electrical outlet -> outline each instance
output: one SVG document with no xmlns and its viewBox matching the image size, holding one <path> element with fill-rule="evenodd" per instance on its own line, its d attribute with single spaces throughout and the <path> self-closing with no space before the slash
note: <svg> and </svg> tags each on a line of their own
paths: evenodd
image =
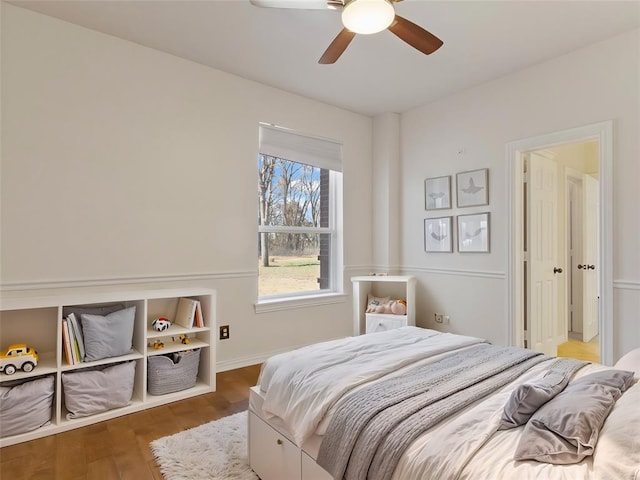
<svg viewBox="0 0 640 480">
<path fill-rule="evenodd" d="M 441 323 L 446 324 L 448 325 L 450 322 L 450 317 L 448 315 L 444 315 L 443 318 L 443 322 Z"/>
<path fill-rule="evenodd" d="M 437 323 L 443 323 L 443 315 L 441 314 L 435 313 L 434 315 L 436 324 Z"/>
<path fill-rule="evenodd" d="M 220 340 L 229 339 L 230 335 L 230 332 L 229 325 L 222 325 L 224 326 L 220 326 L 219 331 L 220 332 L 219 335 Z"/>
</svg>

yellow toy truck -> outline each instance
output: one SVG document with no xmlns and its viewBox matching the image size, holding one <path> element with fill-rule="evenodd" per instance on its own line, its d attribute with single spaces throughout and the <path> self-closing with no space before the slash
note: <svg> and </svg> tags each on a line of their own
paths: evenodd
<svg viewBox="0 0 640 480">
<path fill-rule="evenodd" d="M 29 347 L 25 344 L 14 344 L 9 346 L 6 352 L 0 352 L 0 372 L 3 372 L 8 375 L 13 375 L 18 369 L 22 369 L 25 372 L 30 372 L 37 366 L 39 357 L 37 353 L 33 348 Z"/>
</svg>

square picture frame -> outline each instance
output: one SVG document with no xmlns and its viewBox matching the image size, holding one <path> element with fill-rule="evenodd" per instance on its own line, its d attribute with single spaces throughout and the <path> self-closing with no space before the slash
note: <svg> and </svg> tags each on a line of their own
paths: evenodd
<svg viewBox="0 0 640 480">
<path fill-rule="evenodd" d="M 453 251 L 453 242 L 452 219 L 451 215 L 446 217 L 430 218 L 424 219 L 424 244 L 425 252 L 444 252 L 449 253 Z"/>
<path fill-rule="evenodd" d="M 464 207 L 488 205 L 489 199 L 488 168 L 456 173 L 456 187 L 457 207 Z"/>
<path fill-rule="evenodd" d="M 457 216 L 458 250 L 461 253 L 471 252 L 486 253 L 490 252 L 490 213 L 488 212 L 474 214 L 462 215 Z"/>
<path fill-rule="evenodd" d="M 425 179 L 425 210 L 438 210 L 451 208 L 451 175 L 446 176 L 436 177 Z"/>
</svg>

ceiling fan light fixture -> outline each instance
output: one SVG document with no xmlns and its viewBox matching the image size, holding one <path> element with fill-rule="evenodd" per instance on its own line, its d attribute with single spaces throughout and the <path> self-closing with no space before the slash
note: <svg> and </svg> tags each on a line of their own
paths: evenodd
<svg viewBox="0 0 640 480">
<path fill-rule="evenodd" d="M 346 4 L 342 12 L 342 22 L 347 29 L 355 33 L 362 34 L 371 34 L 379 32 L 390 26 L 395 17 L 395 12 L 390 0 L 353 0 Z"/>
</svg>

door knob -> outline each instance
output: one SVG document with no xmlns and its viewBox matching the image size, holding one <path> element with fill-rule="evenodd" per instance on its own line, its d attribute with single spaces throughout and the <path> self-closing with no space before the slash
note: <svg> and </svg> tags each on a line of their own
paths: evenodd
<svg viewBox="0 0 640 480">
<path fill-rule="evenodd" d="M 553 272 L 555 274 L 564 272 L 563 271 L 563 269 L 559 267 L 554 267 Z"/>
<path fill-rule="evenodd" d="M 594 270 L 595 269 L 595 265 L 591 264 L 587 265 L 586 264 L 586 268 L 592 270 Z"/>
</svg>

